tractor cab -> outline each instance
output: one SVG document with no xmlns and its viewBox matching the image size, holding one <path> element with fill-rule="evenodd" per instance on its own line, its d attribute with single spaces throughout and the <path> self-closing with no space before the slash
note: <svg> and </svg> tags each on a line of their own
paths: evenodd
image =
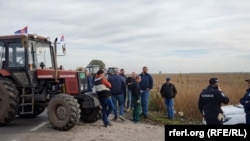
<svg viewBox="0 0 250 141">
<path fill-rule="evenodd" d="M 52 60 L 53 55 L 51 55 L 52 50 L 51 52 L 52 47 L 51 42 L 46 38 L 30 34 L 26 35 L 19 35 L 1 36 L 0 39 L 0 60 L 2 63 L 1 68 L 3 68 L 11 71 L 12 70 L 16 70 L 20 69 L 31 70 L 38 68 L 44 67 L 48 68 L 52 68 L 56 67 Z"/>
<path fill-rule="evenodd" d="M 89 65 L 85 68 L 90 72 L 90 74 L 94 76 L 100 68 L 100 66 L 98 65 Z"/>
<path fill-rule="evenodd" d="M 36 76 L 34 74 L 36 69 L 44 69 L 46 68 L 51 69 L 55 68 L 55 64 L 53 60 L 54 58 L 53 52 L 53 48 L 50 41 L 46 38 L 35 35 L 30 34 L 26 35 L 22 34 L 21 35 L 17 35 L 1 36 L 0 39 L 0 75 L 3 76 L 12 76 L 12 78 L 16 80 L 18 86 L 26 87 L 31 85 L 31 84 L 36 81 L 31 82 L 36 78 L 32 78 L 32 76 Z"/>
</svg>

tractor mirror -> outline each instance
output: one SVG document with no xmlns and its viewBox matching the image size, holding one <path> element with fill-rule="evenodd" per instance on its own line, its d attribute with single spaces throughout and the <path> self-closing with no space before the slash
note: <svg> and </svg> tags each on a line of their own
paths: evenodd
<svg viewBox="0 0 250 141">
<path fill-rule="evenodd" d="M 62 51 L 65 56 L 66 54 L 66 46 L 64 42 L 62 45 Z"/>
<path fill-rule="evenodd" d="M 65 56 L 66 54 L 66 46 L 64 42 L 60 42 L 62 43 L 56 43 L 60 45 L 61 45 L 62 48 L 63 49 L 58 52 L 60 53 L 56 53 L 58 57 L 59 56 Z"/>
</svg>

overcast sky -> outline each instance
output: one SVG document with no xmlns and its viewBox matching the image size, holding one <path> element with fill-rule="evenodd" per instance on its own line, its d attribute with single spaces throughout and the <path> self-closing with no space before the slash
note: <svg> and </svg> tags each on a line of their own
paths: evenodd
<svg viewBox="0 0 250 141">
<path fill-rule="evenodd" d="M 149 73 L 157 73 L 161 71 L 165 73 L 213 72 L 250 72 L 250 1 L 248 0 L 145 0 L 35 0 L 31 1 L 27 0 L 8 0 L 0 3 L 0 7 L 1 11 L 0 18 L 1 35 L 12 34 L 23 27 L 28 26 L 28 33 L 36 33 L 43 36 L 49 36 L 53 41 L 56 37 L 60 38 L 64 34 L 67 51 L 67 55 L 63 57 L 59 57 L 59 64 L 63 65 L 65 69 L 74 69 L 80 66 L 86 67 L 92 59 L 102 60 L 107 67 L 113 67 L 124 68 L 127 74 L 133 71 L 140 73 L 143 66 L 148 66 Z"/>
</svg>

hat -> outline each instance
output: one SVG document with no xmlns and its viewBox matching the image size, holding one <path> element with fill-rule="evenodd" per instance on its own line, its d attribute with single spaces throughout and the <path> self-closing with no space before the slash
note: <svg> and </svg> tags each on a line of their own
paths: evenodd
<svg viewBox="0 0 250 141">
<path fill-rule="evenodd" d="M 167 81 L 171 80 L 171 78 L 169 77 L 167 77 L 166 80 Z"/>
<path fill-rule="evenodd" d="M 249 82 L 250 82 L 250 79 L 247 79 L 244 81 Z"/>
<path fill-rule="evenodd" d="M 218 78 L 210 78 L 209 80 L 209 84 L 214 84 L 219 81 Z"/>
</svg>

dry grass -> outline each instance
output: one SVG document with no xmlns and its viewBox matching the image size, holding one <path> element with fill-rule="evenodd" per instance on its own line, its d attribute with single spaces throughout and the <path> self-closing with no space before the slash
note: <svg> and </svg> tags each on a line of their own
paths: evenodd
<svg viewBox="0 0 250 141">
<path fill-rule="evenodd" d="M 246 82 L 245 84 L 245 79 L 250 78 L 250 73 L 197 73 L 195 74 L 189 73 L 187 74 L 153 74 L 154 83 L 154 87 L 151 92 L 150 102 L 149 107 L 151 111 L 155 111 L 165 113 L 165 106 L 159 92 L 162 84 L 164 83 L 167 76 L 171 77 L 171 82 L 175 84 L 178 93 L 175 99 L 175 109 L 177 113 L 181 110 L 184 114 L 184 117 L 189 120 L 199 120 L 202 118 L 198 110 L 198 98 L 201 90 L 207 87 L 209 78 L 216 77 L 220 80 L 219 84 L 225 95 L 227 95 L 230 99 L 230 104 L 235 104 L 239 103 L 239 100 L 244 93 L 247 87 Z"/>
</svg>

